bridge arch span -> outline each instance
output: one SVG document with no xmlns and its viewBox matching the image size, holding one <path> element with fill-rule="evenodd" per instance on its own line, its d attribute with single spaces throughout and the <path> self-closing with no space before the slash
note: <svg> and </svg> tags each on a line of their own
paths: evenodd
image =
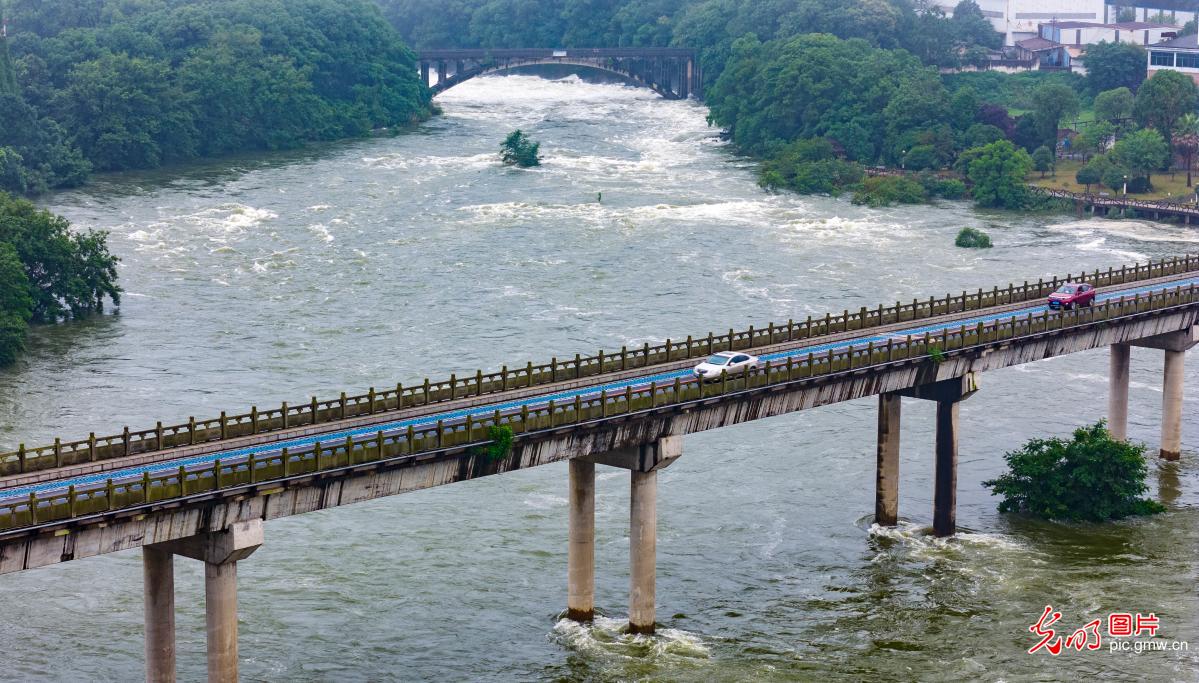
<svg viewBox="0 0 1199 683">
<path fill-rule="evenodd" d="M 702 98 L 702 77 L 694 50 L 682 48 L 625 48 L 557 50 L 538 48 L 534 49 L 478 50 L 462 49 L 421 51 L 417 57 L 422 81 L 436 95 L 472 78 L 526 66 L 543 65 L 569 65 L 593 69 L 615 75 L 635 84 L 652 89 L 666 99 Z"/>
</svg>

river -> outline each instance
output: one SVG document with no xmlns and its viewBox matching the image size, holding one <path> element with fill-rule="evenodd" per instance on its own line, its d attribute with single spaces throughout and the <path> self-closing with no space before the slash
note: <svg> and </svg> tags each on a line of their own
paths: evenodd
<svg viewBox="0 0 1199 683">
<path fill-rule="evenodd" d="M 873 305 L 1198 250 L 1199 229 L 1147 222 L 978 212 L 963 202 L 883 209 L 856 208 L 847 199 L 770 194 L 756 186 L 753 164 L 733 155 L 695 102 L 664 101 L 649 91 L 617 85 L 519 75 L 472 80 L 438 97 L 445 114 L 404 134 L 147 173 L 108 176 L 45 201 L 80 227 L 109 229 L 126 295 L 119 314 L 35 331 L 24 359 L 0 373 L 0 448 L 153 424 L 447 375 Z M 956 539 L 931 539 L 933 408 L 913 401 L 904 411 L 899 529 L 872 529 L 876 401 L 862 400 L 687 437 L 684 455 L 659 480 L 658 636 L 634 638 L 620 634 L 628 590 L 628 475 L 600 468 L 597 496 L 597 607 L 604 616 L 587 629 L 558 619 L 566 599 L 566 466 L 562 464 L 271 522 L 265 545 L 240 567 L 242 676 L 249 681 L 514 680 L 790 681 L 795 680 L 1045 680 L 1103 676 L 1116 680 L 1195 680 L 1199 669 L 1199 507 L 1199 361 L 1190 360 L 1181 463 L 1150 465 L 1150 494 L 1170 507 L 1164 515 L 1104 525 L 1036 523 L 999 514 L 982 481 L 1003 472 L 1002 454 L 1032 437 L 1065 434 L 1105 412 L 1107 354 L 1096 351 L 986 374 L 979 394 L 963 404 Z M 128 681 L 142 677 L 141 553 L 124 552 L 0 578 L 0 679 Z M 1189 641 L 1190 652 L 1108 652 L 1025 653 L 1036 641 L 1028 630 L 1048 603 L 1064 614 L 1058 630 L 1072 630 L 1111 612 L 1156 613 L 1159 639 Z M 180 680 L 204 677 L 203 590 L 199 562 L 177 561 Z M 1133 350 L 1129 437 L 1158 446 L 1161 352 Z M 542 142 L 543 167 L 517 171 L 497 164 L 498 143 L 516 127 Z M 986 251 L 956 249 L 952 238 L 963 225 L 984 228 L 997 245 Z"/>
</svg>

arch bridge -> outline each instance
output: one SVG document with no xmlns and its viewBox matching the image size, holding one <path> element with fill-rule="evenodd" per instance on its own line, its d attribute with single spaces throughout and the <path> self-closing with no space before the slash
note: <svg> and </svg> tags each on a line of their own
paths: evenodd
<svg viewBox="0 0 1199 683">
<path fill-rule="evenodd" d="M 422 81 L 435 95 L 474 77 L 524 66 L 549 64 L 582 66 L 611 73 L 653 90 L 668 99 L 702 98 L 702 73 L 694 49 L 650 47 L 646 48 L 579 48 L 561 49 L 539 48 L 503 49 L 433 49 L 420 51 L 417 56 Z"/>
</svg>

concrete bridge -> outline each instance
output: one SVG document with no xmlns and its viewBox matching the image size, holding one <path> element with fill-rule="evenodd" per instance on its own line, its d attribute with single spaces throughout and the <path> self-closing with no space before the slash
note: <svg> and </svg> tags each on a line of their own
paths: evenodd
<svg viewBox="0 0 1199 683">
<path fill-rule="evenodd" d="M 703 98 L 702 75 L 694 49 L 646 47 L 642 48 L 496 49 L 437 49 L 420 51 L 417 55 L 422 81 L 436 95 L 473 77 L 529 65 L 560 64 L 582 66 L 614 74 L 632 82 L 652 89 L 667 99 Z"/>
<path fill-rule="evenodd" d="M 655 628 L 656 473 L 683 455 L 684 435 L 869 396 L 879 396 L 875 517 L 880 525 L 896 524 L 901 396 L 934 402 L 936 417 L 933 534 L 954 534 L 959 403 L 980 390 L 979 376 L 987 371 L 1102 347 L 1111 348 L 1109 423 L 1115 437 L 1126 438 L 1130 345 L 1164 350 L 1161 458 L 1180 458 L 1184 352 L 1199 342 L 1199 255 L 1172 260 L 1009 284 L 717 334 L 694 335 L 658 344 L 475 372 L 327 400 L 308 400 L 240 413 L 97 436 L 0 454 L 0 573 L 15 572 L 140 547 L 144 561 L 147 681 L 172 681 L 175 676 L 173 561 L 176 555 L 204 561 L 209 679 L 237 680 L 237 565 L 265 541 L 265 521 L 561 461 L 569 461 L 566 616 L 585 622 L 594 611 L 595 465 L 630 470 L 630 629 L 650 633 Z M 750 350 L 766 362 L 757 372 L 698 384 L 689 370 L 698 359 L 725 349 Z M 1068 311 L 1047 311 L 1043 299 L 1061 283 L 1083 278 L 1101 288 L 1094 306 Z"/>
</svg>

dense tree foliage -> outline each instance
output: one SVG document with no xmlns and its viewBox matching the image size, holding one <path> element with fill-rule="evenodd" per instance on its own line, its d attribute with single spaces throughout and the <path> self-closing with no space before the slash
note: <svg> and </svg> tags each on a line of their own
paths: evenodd
<svg viewBox="0 0 1199 683">
<path fill-rule="evenodd" d="M 506 165 L 514 165 L 523 168 L 527 168 L 540 165 L 540 159 L 539 150 L 540 144 L 529 139 L 527 135 L 518 129 L 509 134 L 500 146 L 501 150 L 500 154 L 502 162 Z"/>
<path fill-rule="evenodd" d="M 1100 522 L 1129 516 L 1162 512 L 1165 508 L 1159 503 L 1142 497 L 1148 488 L 1144 481 L 1148 473 L 1143 447 L 1113 439 L 1102 422 L 1094 425 L 1077 429 L 1070 440 L 1057 438 L 1031 440 L 1019 450 L 1004 454 L 1010 471 L 995 479 L 983 482 L 996 495 L 1004 496 L 998 507 L 1001 512 L 1019 512 L 1046 519 Z"/>
<path fill-rule="evenodd" d="M 0 364 L 10 362 L 23 347 L 26 327 L 29 322 L 49 322 L 80 317 L 103 310 L 106 298 L 119 306 L 121 290 L 117 284 L 116 259 L 107 250 L 105 232 L 73 232 L 66 219 L 38 209 L 29 202 L 0 192 Z"/>
<path fill-rule="evenodd" d="M 1134 105 L 1133 114 L 1140 126 L 1156 128 L 1167 140 L 1172 136 L 1175 124 L 1185 114 L 1194 112 L 1199 104 L 1199 91 L 1190 76 L 1171 70 L 1159 70 L 1143 84 L 1137 93 Z"/>
<path fill-rule="evenodd" d="M 978 204 L 989 207 L 1014 209 L 1023 208 L 1027 205 L 1029 192 L 1025 184 L 1027 175 L 1034 165 L 1028 153 L 1005 140 L 966 151 L 958 161 L 973 184 L 973 197 Z"/>
<path fill-rule="evenodd" d="M 409 124 L 430 114 L 430 95 L 417 78 L 414 57 L 373 4 L 366 0 L 9 0 L 10 44 L 18 91 L 7 92 L 0 76 L 0 116 L 19 125 L 0 128 L 0 188 L 27 193 L 80 182 L 92 165 L 97 171 L 139 168 L 236 151 L 293 147 L 308 141 L 362 135 L 374 129 Z"/>
<path fill-rule="evenodd" d="M 748 37 L 737 42 L 727 69 L 708 94 L 711 121 L 728 129 L 735 143 L 750 154 L 769 155 L 780 151 L 792 140 L 824 136 L 836 142 L 850 159 L 872 161 L 881 155 L 885 142 L 906 132 L 906 122 L 890 122 L 883 113 L 905 79 L 917 79 L 922 68 L 918 60 L 904 51 L 871 49 L 867 43 L 859 39 L 844 41 L 828 35 L 815 34 L 764 43 Z"/>
<path fill-rule="evenodd" d="M 1125 42 L 1111 42 L 1102 41 L 1087 47 L 1084 59 L 1087 71 L 1086 84 L 1092 94 L 1097 94 L 1104 91 L 1122 87 L 1135 91 L 1146 78 L 1147 72 L 1147 54 L 1145 49 L 1138 45 Z"/>
<path fill-rule="evenodd" d="M 1111 152 L 1113 162 L 1124 168 L 1135 178 L 1144 178 L 1146 186 L 1152 187 L 1151 177 L 1152 173 L 1163 168 L 1169 159 L 1169 145 L 1160 133 L 1153 129 L 1143 129 L 1129 134 L 1115 144 Z"/>
</svg>

